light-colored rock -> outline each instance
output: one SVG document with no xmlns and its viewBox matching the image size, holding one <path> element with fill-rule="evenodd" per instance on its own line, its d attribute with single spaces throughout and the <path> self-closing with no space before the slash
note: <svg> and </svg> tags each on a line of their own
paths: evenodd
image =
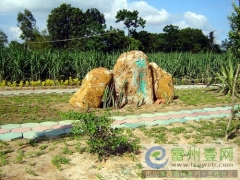
<svg viewBox="0 0 240 180">
<path fill-rule="evenodd" d="M 84 108 L 84 109 L 92 107 L 92 108 L 96 108 L 100 107 L 100 106 L 104 92 L 105 89 L 109 84 L 112 79 L 112 74 L 110 70 L 100 67 L 102 68 L 97 68 L 92 70 L 88 73 L 84 79 L 80 88 L 72 97 L 69 102 L 73 107 L 77 107 Z"/>
<path fill-rule="evenodd" d="M 151 71 L 149 67 L 149 62 L 147 56 L 141 51 L 134 50 L 126 53 L 124 53 L 118 58 L 116 63 L 113 69 L 113 75 L 116 92 L 117 97 L 120 97 L 120 93 L 124 93 L 123 100 L 121 104 L 124 105 L 128 103 L 132 103 L 145 104 L 143 103 L 152 104 L 153 102 L 153 88 Z"/>
<path fill-rule="evenodd" d="M 171 100 L 173 100 L 174 96 L 174 87 L 172 77 L 172 75 L 168 73 L 159 67 L 156 63 L 152 62 L 150 63 L 149 64 L 150 69 L 151 68 L 153 76 L 154 90 L 153 89 L 154 93 L 156 99 L 165 99 L 166 101 Z"/>
</svg>

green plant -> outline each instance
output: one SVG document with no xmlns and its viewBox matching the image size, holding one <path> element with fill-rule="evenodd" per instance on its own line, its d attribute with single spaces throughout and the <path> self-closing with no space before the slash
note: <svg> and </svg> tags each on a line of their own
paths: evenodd
<svg viewBox="0 0 240 180">
<path fill-rule="evenodd" d="M 174 127 L 170 129 L 169 130 L 169 131 L 174 133 L 174 135 L 177 135 L 182 133 L 186 131 L 186 128 L 184 127 Z"/>
<path fill-rule="evenodd" d="M 36 172 L 29 168 L 26 168 L 25 171 L 27 173 L 34 176 L 38 176 Z"/>
<path fill-rule="evenodd" d="M 8 150 L 4 151 L 0 151 L 0 167 L 6 165 L 8 163 L 6 154 L 12 152 L 11 150 Z"/>
<path fill-rule="evenodd" d="M 35 151 L 27 152 L 25 155 L 32 158 L 41 156 L 41 155 L 45 154 L 45 151 L 41 150 L 39 151 Z"/>
<path fill-rule="evenodd" d="M 123 130 L 121 129 L 115 129 L 111 128 L 111 125 L 113 121 L 113 119 L 108 118 L 104 115 L 98 116 L 92 113 L 83 113 L 81 114 L 82 118 L 80 118 L 82 123 L 80 123 L 78 127 L 84 134 L 86 136 L 88 148 L 90 152 L 90 153 L 97 154 L 99 159 L 100 160 L 114 154 L 122 154 L 125 152 L 133 152 L 137 153 L 139 150 L 139 144 L 138 146 L 139 140 L 137 139 L 132 139 L 128 138 L 128 136 L 123 134 Z M 79 132 L 78 130 L 74 130 L 73 133 L 74 135 L 74 131 Z"/>
<path fill-rule="evenodd" d="M 222 63 L 220 67 L 221 71 L 216 73 L 213 77 L 212 81 L 207 85 L 209 86 L 217 82 L 220 82 L 220 84 L 214 85 L 220 87 L 217 89 L 219 92 L 219 94 L 222 94 L 230 96 L 232 93 L 234 85 L 234 78 L 235 72 L 233 68 L 233 64 L 232 60 L 229 59 L 228 62 L 228 67 L 226 64 Z M 236 85 L 236 92 L 238 91 L 239 87 L 239 82 L 237 81 L 238 83 Z M 237 92 L 235 95 L 237 96 Z"/>
<path fill-rule="evenodd" d="M 56 166 L 59 170 L 62 170 L 61 165 L 62 164 L 70 164 L 70 159 L 68 158 L 63 157 L 58 155 L 57 155 L 53 157 L 51 163 L 52 161 L 52 164 Z"/>
<path fill-rule="evenodd" d="M 75 148 L 77 152 L 81 153 L 81 154 L 86 151 L 86 147 L 82 146 L 81 145 L 79 142 L 77 143 Z"/>
<path fill-rule="evenodd" d="M 191 136 L 189 134 L 185 134 L 182 136 L 186 139 L 190 139 Z"/>
<path fill-rule="evenodd" d="M 63 149 L 62 153 L 65 154 L 67 154 L 72 155 L 73 153 L 72 149 L 71 151 L 66 145 Z"/>
<path fill-rule="evenodd" d="M 137 169 L 143 169 L 143 165 L 141 163 L 137 163 L 136 166 Z"/>
<path fill-rule="evenodd" d="M 101 180 L 105 180 L 105 179 L 102 175 L 98 174 L 96 175 L 97 179 Z"/>
<path fill-rule="evenodd" d="M 108 84 L 110 85 L 106 87 L 104 91 L 103 98 L 103 106 L 104 110 L 106 108 L 112 107 L 112 106 L 116 108 L 117 109 L 118 107 L 118 109 L 122 107 L 122 104 L 123 98 L 125 94 L 125 87 L 127 82 L 126 79 L 123 83 L 121 90 L 118 95 L 116 94 L 114 81 L 113 80 Z"/>
<path fill-rule="evenodd" d="M 0 168 L 0 180 L 4 175 L 4 174 L 2 170 Z"/>
<path fill-rule="evenodd" d="M 22 150 L 18 150 L 18 156 L 17 154 L 16 158 L 14 162 L 17 163 L 23 163 L 24 161 L 23 160 L 24 154 L 23 156 L 23 151 Z"/>
<path fill-rule="evenodd" d="M 28 162 L 28 165 L 31 166 L 35 166 L 36 164 L 36 162 L 33 162 L 32 161 Z"/>
<path fill-rule="evenodd" d="M 52 151 L 56 149 L 56 146 L 52 146 L 54 147 L 51 147 L 50 146 L 49 151 Z"/>
<path fill-rule="evenodd" d="M 49 146 L 47 145 L 42 145 L 38 147 L 40 148 L 38 149 L 43 150 L 45 149 Z"/>
<path fill-rule="evenodd" d="M 9 144 L 8 142 L 0 140 L 0 144 L 6 146 L 10 145 Z"/>
</svg>

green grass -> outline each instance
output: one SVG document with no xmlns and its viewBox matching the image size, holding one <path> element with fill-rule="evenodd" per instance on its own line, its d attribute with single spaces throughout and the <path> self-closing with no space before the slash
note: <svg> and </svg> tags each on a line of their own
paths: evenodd
<svg viewBox="0 0 240 180">
<path fill-rule="evenodd" d="M 24 162 L 23 158 L 24 160 L 24 155 L 22 150 L 20 150 L 17 152 L 18 154 L 15 159 L 14 162 L 16 163 L 20 163 L 20 164 Z"/>
<path fill-rule="evenodd" d="M 191 140 L 190 142 L 194 144 L 210 143 L 209 141 L 210 139 L 213 143 L 218 141 L 216 140 L 224 139 L 227 125 L 227 121 L 226 117 L 221 119 L 211 120 L 203 120 L 194 122 L 193 121 L 194 125 L 190 122 L 185 122 L 183 128 L 181 125 L 181 127 L 174 125 L 174 123 L 168 126 L 146 127 L 148 128 L 144 127 L 139 128 L 145 135 L 146 136 L 150 138 L 154 138 L 156 144 L 157 143 L 166 143 L 170 144 L 179 142 L 177 140 L 181 139 L 180 134 L 183 138 L 187 140 Z M 233 122 L 230 127 L 230 131 L 233 135 L 232 135 L 234 140 L 236 144 L 240 144 L 240 141 L 238 137 L 239 133 L 234 135 L 234 131 L 235 129 L 239 129 L 240 127 L 240 123 L 239 119 L 234 119 Z M 169 138 L 169 137 L 173 137 L 174 138 Z"/>
<path fill-rule="evenodd" d="M 64 114 L 69 114 L 69 109 L 74 110 L 69 104 L 69 100 L 73 94 L 60 94 L 62 95 L 54 94 L 46 94 L 42 95 L 35 95 L 3 96 L 1 97 L 0 116 L 0 125 L 11 123 L 22 123 L 33 122 L 54 121 L 65 120 Z M 217 96 L 217 94 L 211 91 L 207 92 L 206 93 L 206 89 L 190 89 L 186 90 L 175 90 L 175 95 L 178 96 L 181 103 L 182 108 L 190 106 L 194 106 L 207 105 L 211 106 L 224 105 L 230 105 L 232 99 L 225 96 Z M 108 111 L 108 115 L 119 115 L 119 109 Z M 122 111 L 120 114 L 125 115 L 129 114 L 128 109 L 123 113 Z M 98 113 L 103 113 L 106 111 L 94 110 Z M 240 100 L 236 98 L 236 103 L 240 104 Z M 134 109 L 132 109 L 130 114 L 134 113 Z M 166 106 L 167 107 L 171 107 L 171 104 Z M 174 101 L 172 104 L 174 105 Z M 164 106 L 162 109 L 164 110 Z"/>
<path fill-rule="evenodd" d="M 35 158 L 40 156 L 46 153 L 44 152 L 46 151 L 39 150 L 41 151 L 34 151 L 28 152 L 24 155 L 26 155 L 26 157 Z"/>
<path fill-rule="evenodd" d="M 63 170 L 62 169 L 61 165 L 64 164 L 70 164 L 70 159 L 68 158 L 66 158 L 62 156 L 57 155 L 55 156 L 54 156 L 52 160 L 52 164 L 56 166 L 59 170 Z"/>
<path fill-rule="evenodd" d="M 208 89 L 208 90 L 204 88 L 205 89 L 195 89 L 179 90 L 175 90 L 176 97 L 177 96 L 179 96 L 179 99 L 183 102 L 185 106 L 191 105 L 195 106 L 204 105 L 217 105 L 224 104 L 228 105 L 231 104 L 231 98 L 230 98 L 226 96 L 218 96 L 216 92 L 210 91 L 212 89 Z M 236 98 L 235 101 L 235 102 L 239 104 L 240 102 L 240 100 Z"/>
<path fill-rule="evenodd" d="M 27 173 L 34 176 L 38 176 L 36 172 L 29 168 L 26 168 L 25 171 Z"/>
<path fill-rule="evenodd" d="M 60 103 L 66 103 L 67 106 L 69 101 L 72 95 L 73 94 L 56 95 L 58 94 L 51 94 L 47 95 L 29 95 L 9 96 L 5 96 L 1 97 L 0 116 L 0 124 L 15 123 L 39 122 L 49 120 L 53 121 L 60 120 L 61 116 L 58 108 L 52 106 L 59 104 Z M 12 121 L 14 120 L 15 122 Z"/>
<path fill-rule="evenodd" d="M 0 48 L 0 62 L 2 62 L 0 68 L 0 82 L 3 80 L 11 81 L 30 80 L 42 80 L 49 79 L 56 80 L 65 79 L 71 76 L 73 78 L 77 77 L 83 79 L 88 72 L 93 69 L 99 67 L 106 67 L 104 68 L 112 69 L 122 52 L 106 53 L 91 51 L 81 52 L 77 50 L 68 51 L 60 50 L 51 50 L 47 49 L 43 50 L 36 50 L 30 51 L 26 48 L 21 50 L 14 46 L 9 48 Z M 161 52 L 157 53 L 146 53 L 150 62 L 154 62 L 160 65 L 164 69 L 178 79 L 180 79 L 187 76 L 196 79 L 196 78 L 201 79 L 212 77 L 213 74 L 218 72 L 220 68 L 220 64 L 228 59 L 230 53 L 216 54 L 210 52 L 204 53 L 184 53 L 180 52 L 170 53 L 164 53 Z M 235 64 L 238 62 L 238 58 L 232 58 Z"/>
</svg>

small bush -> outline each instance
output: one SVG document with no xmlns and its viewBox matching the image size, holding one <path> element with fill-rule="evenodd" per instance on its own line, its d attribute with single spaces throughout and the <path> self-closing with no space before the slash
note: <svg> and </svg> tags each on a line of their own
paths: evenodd
<svg viewBox="0 0 240 180">
<path fill-rule="evenodd" d="M 131 138 L 127 135 L 123 134 L 123 129 L 113 129 L 111 126 L 113 120 L 105 116 L 107 115 L 96 116 L 95 114 L 91 113 L 84 113 L 76 115 L 73 115 L 73 112 L 71 112 L 71 117 L 76 116 L 79 120 L 79 121 L 75 123 L 75 124 L 72 131 L 74 135 L 84 134 L 86 136 L 88 148 L 89 152 L 98 155 L 99 160 L 101 160 L 111 155 L 118 155 L 122 154 L 126 152 L 131 152 L 138 153 L 140 147 L 139 143 L 139 139 L 135 139 Z"/>
</svg>

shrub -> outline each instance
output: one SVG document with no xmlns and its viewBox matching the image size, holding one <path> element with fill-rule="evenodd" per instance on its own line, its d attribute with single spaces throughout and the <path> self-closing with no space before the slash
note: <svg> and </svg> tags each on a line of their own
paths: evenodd
<svg viewBox="0 0 240 180">
<path fill-rule="evenodd" d="M 113 121 L 114 120 L 105 116 L 107 115 L 96 116 L 93 112 L 87 113 L 81 113 L 83 114 L 75 113 L 78 114 L 73 116 L 74 112 L 71 112 L 71 117 L 75 117 L 80 118 L 78 122 L 74 123 L 74 127 L 72 130 L 73 134 L 77 135 L 81 134 L 86 136 L 88 148 L 89 152 L 98 155 L 99 160 L 103 160 L 105 158 L 111 155 L 120 155 L 126 152 L 138 153 L 140 148 L 139 139 L 135 139 L 131 138 L 127 135 L 124 134 L 124 129 L 114 128 L 110 127 Z"/>
</svg>

